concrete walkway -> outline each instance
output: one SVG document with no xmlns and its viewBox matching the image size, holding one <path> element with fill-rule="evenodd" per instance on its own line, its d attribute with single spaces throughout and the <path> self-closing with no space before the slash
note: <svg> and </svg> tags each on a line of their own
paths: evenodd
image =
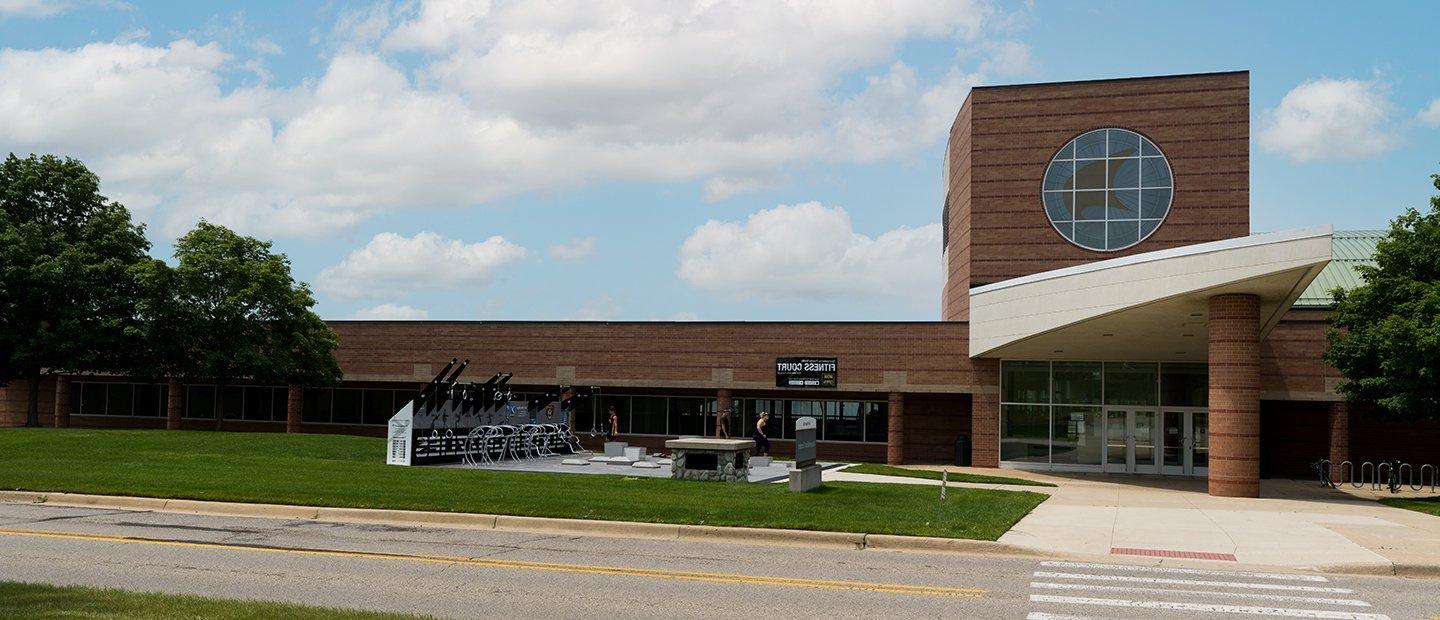
<svg viewBox="0 0 1440 620">
<path fill-rule="evenodd" d="M 1204 559 L 1249 564 L 1369 572 L 1440 576 L 1440 517 L 1386 506 L 1373 500 L 1392 495 L 1382 491 L 1325 489 L 1310 481 L 1262 480 L 1260 499 L 1212 497 L 1206 493 L 1205 480 L 1168 477 L 1062 474 L 951 467 L 951 471 L 1016 477 L 1055 483 L 1055 488 L 1002 485 L 954 485 L 970 487 L 1043 492 L 1052 496 L 1001 538 L 1000 542 L 1049 554 Z M 914 484 L 938 484 L 929 480 L 826 472 L 826 480 L 859 480 Z"/>
</svg>

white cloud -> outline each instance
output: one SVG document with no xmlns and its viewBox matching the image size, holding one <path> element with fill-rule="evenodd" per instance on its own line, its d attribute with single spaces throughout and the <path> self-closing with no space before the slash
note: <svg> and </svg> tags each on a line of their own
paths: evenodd
<svg viewBox="0 0 1440 620">
<path fill-rule="evenodd" d="M 1440 98 L 1432 100 L 1427 107 L 1417 114 L 1417 120 L 1426 125 L 1432 127 L 1440 127 Z"/>
<path fill-rule="evenodd" d="M 76 49 L 0 50 L 0 143 L 16 151 L 56 152 L 82 158 L 104 179 L 106 192 L 135 209 L 162 236 L 176 236 L 202 217 L 249 233 L 275 237 L 324 236 L 384 212 L 463 208 L 530 191 L 564 189 L 602 180 L 702 182 L 706 199 L 715 200 L 764 185 L 788 164 L 811 161 L 866 162 L 908 154 L 942 139 L 969 86 L 983 78 L 957 66 L 930 76 L 898 61 L 901 48 L 916 39 L 949 40 L 962 47 L 985 48 L 988 24 L 1003 24 L 1006 17 L 983 0 L 933 0 L 743 4 L 732 1 L 611 0 L 560 5 L 537 1 L 470 3 L 437 1 L 418 3 L 381 3 L 343 13 L 334 26 L 324 72 L 288 88 L 274 87 L 263 59 L 282 51 L 272 40 L 225 34 L 244 59 L 216 44 L 182 39 L 163 46 L 135 42 L 95 43 Z M 400 67 L 396 55 L 419 51 L 413 72 Z M 234 88 L 232 75 L 258 75 L 258 83 Z"/>
<path fill-rule="evenodd" d="M 1013 40 L 1003 40 L 984 45 L 986 57 L 979 67 L 982 72 L 1003 76 L 1029 76 L 1038 73 L 1039 68 L 1031 53 L 1030 47 L 1021 41 Z"/>
<path fill-rule="evenodd" d="M 0 0 L 0 17 L 13 16 L 40 18 L 53 16 L 68 9 L 71 3 L 66 1 L 58 0 Z"/>
<path fill-rule="evenodd" d="M 622 313 L 622 307 L 610 294 L 603 294 L 597 297 L 583 301 L 579 307 L 567 316 L 565 320 L 590 321 L 610 321 L 619 319 Z"/>
<path fill-rule="evenodd" d="M 587 237 L 577 237 L 572 239 L 566 244 L 553 245 L 548 249 L 551 256 L 560 260 L 571 261 L 589 257 L 595 254 L 597 246 L 597 237 L 589 236 Z"/>
<path fill-rule="evenodd" d="M 367 245 L 352 252 L 338 264 L 321 271 L 316 281 L 316 290 L 343 297 L 358 298 L 391 297 L 420 289 L 473 288 L 488 285 L 498 270 L 510 263 L 523 259 L 527 253 L 526 249 L 495 235 L 482 242 L 471 243 L 445 238 L 433 232 L 421 232 L 409 238 L 392 233 L 382 233 L 373 237 Z"/>
<path fill-rule="evenodd" d="M 379 305 L 358 310 L 351 315 L 350 319 L 363 320 L 383 320 L 416 321 L 429 319 L 429 314 L 425 310 L 406 305 L 400 305 L 389 303 Z"/>
<path fill-rule="evenodd" d="M 1320 78 L 1303 83 L 1286 94 L 1277 108 L 1270 111 L 1268 125 L 1259 135 L 1260 145 L 1268 150 L 1282 154 L 1297 162 L 1325 160 L 1363 159 L 1381 154 L 1399 144 L 1399 138 L 1389 126 L 1393 106 L 1386 97 L 1386 86 L 1378 81 Z"/>
<path fill-rule="evenodd" d="M 793 205 L 783 205 L 751 214 L 745 222 L 710 221 L 696 229 L 680 248 L 677 276 L 692 285 L 730 299 L 775 298 L 798 300 L 843 297 L 871 300 L 892 297 L 908 302 L 928 302 L 941 284 L 940 227 L 937 223 L 917 228 L 900 227 L 873 238 L 855 232 L 848 212 L 811 202 Z"/>
</svg>

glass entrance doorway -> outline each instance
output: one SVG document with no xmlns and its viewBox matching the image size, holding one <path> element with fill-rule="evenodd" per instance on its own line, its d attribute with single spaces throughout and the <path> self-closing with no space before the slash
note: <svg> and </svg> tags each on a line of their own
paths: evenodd
<svg viewBox="0 0 1440 620">
<path fill-rule="evenodd" d="M 1111 407 L 1106 409 L 1105 441 L 1106 451 L 1103 471 L 1122 473 L 1157 473 L 1175 475 L 1206 475 L 1208 471 L 1208 412 L 1202 409 L 1160 409 Z"/>
<path fill-rule="evenodd" d="M 1208 412 L 1204 410 L 1183 410 L 1165 409 L 1162 414 L 1162 473 L 1180 475 L 1206 475 L 1208 471 Z"/>
<path fill-rule="evenodd" d="M 1106 408 L 1106 458 L 1103 470 L 1110 472 L 1137 473 L 1158 473 L 1156 443 L 1157 428 L 1156 421 L 1158 414 L 1157 410 L 1130 408 Z"/>
</svg>

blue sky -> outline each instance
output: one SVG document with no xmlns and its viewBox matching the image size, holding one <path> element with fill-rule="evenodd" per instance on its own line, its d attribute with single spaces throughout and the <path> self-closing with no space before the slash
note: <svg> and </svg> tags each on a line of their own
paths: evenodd
<svg viewBox="0 0 1440 620">
<path fill-rule="evenodd" d="M 1252 89 L 1252 227 L 1255 232 L 1330 223 L 1339 228 L 1379 228 L 1407 206 L 1423 206 L 1433 191 L 1427 175 L 1440 170 L 1440 51 L 1427 28 L 1434 8 L 1419 2 L 1360 9 L 1336 3 L 988 2 L 770 3 L 588 2 L 549 8 L 545 3 L 383 2 L 126 2 L 67 0 L 0 0 L 0 146 L 13 152 L 51 152 L 79 157 L 101 175 L 107 194 L 126 203 L 147 226 L 158 255 L 201 216 L 267 239 L 292 258 L 297 277 L 314 285 L 324 318 L 731 320 L 931 320 L 938 317 L 940 176 L 945 131 L 970 86 L 1249 69 Z"/>
</svg>

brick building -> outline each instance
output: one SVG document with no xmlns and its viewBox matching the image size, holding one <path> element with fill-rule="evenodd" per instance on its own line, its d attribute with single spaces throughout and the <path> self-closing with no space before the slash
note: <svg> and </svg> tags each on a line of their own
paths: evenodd
<svg viewBox="0 0 1440 620">
<path fill-rule="evenodd" d="M 1252 235 L 1249 227 L 1249 73 L 1227 73 L 975 88 L 951 128 L 944 170 L 943 248 L 936 248 L 947 272 L 936 322 L 424 322 L 334 321 L 344 382 L 337 388 L 249 385 L 224 389 L 167 380 L 85 376 L 48 378 L 40 391 L 44 424 L 90 427 L 213 428 L 212 405 L 220 397 L 230 430 L 385 434 L 385 422 L 453 355 L 471 357 L 472 375 L 512 371 L 515 391 L 523 395 L 566 385 L 597 386 L 601 394 L 576 413 L 575 428 L 587 440 L 602 426 L 603 412 L 615 405 L 628 442 L 658 446 L 669 436 L 713 433 L 716 410 L 734 407 L 732 434 L 746 434 L 758 411 L 772 412 L 776 452 L 787 453 L 792 419 L 807 415 L 820 419 L 820 458 L 899 462 L 951 462 L 960 436 L 977 466 L 1208 476 L 1212 494 L 1254 496 L 1260 476 L 1307 475 L 1309 462 L 1322 458 L 1399 458 L 1417 462 L 1440 462 L 1440 426 L 1382 423 L 1348 410 L 1334 390 L 1339 374 L 1321 360 L 1329 289 L 1354 284 L 1353 264 L 1368 259 L 1380 234 L 1316 228 Z M 836 387 L 777 387 L 777 359 L 802 356 L 836 359 Z M 23 381 L 0 391 L 0 425 L 23 422 L 26 388 Z"/>
</svg>

